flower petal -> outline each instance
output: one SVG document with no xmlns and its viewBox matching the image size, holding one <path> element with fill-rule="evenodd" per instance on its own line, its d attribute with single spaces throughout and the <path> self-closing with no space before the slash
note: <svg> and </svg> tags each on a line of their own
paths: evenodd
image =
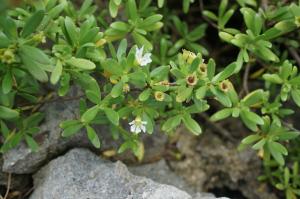
<svg viewBox="0 0 300 199">
<path fill-rule="evenodd" d="M 146 127 L 145 126 L 141 126 L 141 130 L 145 133 L 146 133 Z"/>
</svg>

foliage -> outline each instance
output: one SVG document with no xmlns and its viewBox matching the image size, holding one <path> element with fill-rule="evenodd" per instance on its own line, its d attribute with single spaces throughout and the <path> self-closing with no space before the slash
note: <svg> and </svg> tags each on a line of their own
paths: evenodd
<svg viewBox="0 0 300 199">
<path fill-rule="evenodd" d="M 269 5 L 261 5 L 255 0 L 241 0 L 231 3 L 227 0 L 220 1 L 216 6 L 209 10 L 203 10 L 207 6 L 201 1 L 183 0 L 181 9 L 173 9 L 171 1 L 129 0 L 115 0 L 103 1 L 104 6 L 89 0 L 85 0 L 80 6 L 67 0 L 44 0 L 32 1 L 28 0 L 14 6 L 11 0 L 0 5 L 0 112 L 0 124 L 2 136 L 1 152 L 5 152 L 24 140 L 32 150 L 38 150 L 38 143 L 34 140 L 44 115 L 38 112 L 40 104 L 50 99 L 54 91 L 62 101 L 73 85 L 79 86 L 85 92 L 80 98 L 80 118 L 61 122 L 62 136 L 69 137 L 84 129 L 92 144 L 99 149 L 101 142 L 93 126 L 99 124 L 109 125 L 113 138 L 120 138 L 125 142 L 120 146 L 119 153 L 131 149 L 138 158 L 142 160 L 144 148 L 139 138 L 141 132 L 152 134 L 158 124 L 163 132 L 172 133 L 181 123 L 193 134 L 198 135 L 202 133 L 202 128 L 195 119 L 195 115 L 210 110 L 216 110 L 210 119 L 215 122 L 231 117 L 240 119 L 251 133 L 241 141 L 240 149 L 250 146 L 259 153 L 263 160 L 266 172 L 260 179 L 270 181 L 277 189 L 285 191 L 287 199 L 293 199 L 300 195 L 300 186 L 298 170 L 298 159 L 293 159 L 293 153 L 289 155 L 295 146 L 290 144 L 291 140 L 297 140 L 299 132 L 287 125 L 286 118 L 293 113 L 293 103 L 300 107 L 300 76 L 296 65 L 300 65 L 300 59 L 295 49 L 299 47 L 297 30 L 300 25 L 300 2 L 285 3 L 280 1 L 266 1 Z M 212 49 L 206 38 L 211 38 L 220 45 L 232 50 L 232 57 L 227 57 L 225 62 L 218 57 L 210 58 L 217 49 Z M 197 8 L 197 23 L 189 21 L 190 15 L 195 12 L 193 8 Z M 251 77 L 256 84 L 248 85 L 250 67 L 252 72 Z M 214 28 L 217 34 L 212 36 L 206 32 Z M 55 85 L 50 92 L 45 87 L 50 84 Z"/>
</svg>

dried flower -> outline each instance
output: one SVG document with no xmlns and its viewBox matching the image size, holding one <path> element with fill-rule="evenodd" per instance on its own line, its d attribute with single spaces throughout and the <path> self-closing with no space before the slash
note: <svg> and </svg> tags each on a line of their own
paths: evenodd
<svg viewBox="0 0 300 199">
<path fill-rule="evenodd" d="M 224 92 L 228 92 L 232 87 L 232 85 L 230 81 L 229 80 L 225 80 L 223 81 L 219 84 L 219 88 Z"/>
<path fill-rule="evenodd" d="M 165 93 L 164 93 L 160 91 L 156 91 L 154 94 L 156 100 L 159 101 L 163 101 L 165 97 Z"/>
<path fill-rule="evenodd" d="M 186 77 L 186 81 L 188 85 L 193 86 L 197 84 L 198 80 L 197 76 L 195 75 L 197 74 L 191 74 Z"/>
</svg>

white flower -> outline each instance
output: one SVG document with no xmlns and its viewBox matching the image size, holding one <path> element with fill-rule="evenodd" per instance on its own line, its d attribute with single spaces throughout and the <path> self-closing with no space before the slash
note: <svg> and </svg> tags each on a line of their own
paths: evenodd
<svg viewBox="0 0 300 199">
<path fill-rule="evenodd" d="M 144 46 L 143 45 L 140 49 L 138 48 L 136 49 L 135 58 L 137 62 L 140 66 L 144 66 L 152 62 L 151 55 L 151 53 L 147 53 L 143 55 Z"/>
<path fill-rule="evenodd" d="M 139 134 L 140 132 L 144 132 L 145 134 L 146 130 L 146 126 L 144 126 L 148 123 L 146 121 L 142 121 L 140 117 L 137 117 L 136 119 L 129 123 L 130 127 L 130 131 L 136 134 Z"/>
</svg>

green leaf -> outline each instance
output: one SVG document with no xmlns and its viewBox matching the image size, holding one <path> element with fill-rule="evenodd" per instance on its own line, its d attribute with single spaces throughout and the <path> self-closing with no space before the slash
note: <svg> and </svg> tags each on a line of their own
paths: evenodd
<svg viewBox="0 0 300 199">
<path fill-rule="evenodd" d="M 219 17 L 223 17 L 224 14 L 226 10 L 228 4 L 228 0 L 221 0 L 220 5 L 219 3 L 218 13 Z"/>
<path fill-rule="evenodd" d="M 121 81 L 119 82 L 112 88 L 111 92 L 111 96 L 114 98 L 116 98 L 120 96 L 123 92 L 123 82 Z"/>
<path fill-rule="evenodd" d="M 226 32 L 224 32 L 220 31 L 218 34 L 221 39 L 229 43 L 231 43 L 231 42 L 234 38 L 234 36 Z"/>
<path fill-rule="evenodd" d="M 70 59 L 66 61 L 66 63 L 74 67 L 85 70 L 92 70 L 96 68 L 96 66 L 92 61 L 85 59 L 81 58 L 77 58 L 74 57 L 70 58 Z"/>
<path fill-rule="evenodd" d="M 139 97 L 138 97 L 140 101 L 145 101 L 150 97 L 151 93 L 151 89 L 149 88 L 145 90 L 141 93 L 140 93 Z"/>
<path fill-rule="evenodd" d="M 202 38 L 205 34 L 206 28 L 207 28 L 207 24 L 202 24 L 198 26 L 192 31 L 187 35 L 187 37 L 189 40 L 194 42 Z"/>
<path fill-rule="evenodd" d="M 67 5 L 67 2 L 60 2 L 60 4 L 59 4 L 50 10 L 49 9 L 48 16 L 49 16 L 53 19 L 59 16 L 62 11 L 64 10 Z"/>
<path fill-rule="evenodd" d="M 119 6 L 113 1 L 115 0 L 110 0 L 109 3 L 109 12 L 112 18 L 115 18 L 116 17 L 118 13 L 118 10 Z"/>
<path fill-rule="evenodd" d="M 35 12 L 26 22 L 23 30 L 21 34 L 21 36 L 25 38 L 26 37 L 27 37 L 34 32 L 38 28 L 42 21 L 44 17 L 44 13 L 45 14 L 43 10 L 38 10 L 40 11 Z"/>
<path fill-rule="evenodd" d="M 64 129 L 62 133 L 62 136 L 65 137 L 69 137 L 73 135 L 79 131 L 83 126 L 83 124 L 79 121 L 78 121 L 72 125 L 69 125 L 65 128 Z"/>
<path fill-rule="evenodd" d="M 63 66 L 62 68 L 62 63 L 58 60 L 56 65 L 53 70 L 51 74 L 50 81 L 54 86 L 59 80 L 62 74 Z"/>
<path fill-rule="evenodd" d="M 214 88 L 216 87 L 211 87 L 210 91 L 211 89 L 211 91 L 215 96 L 218 101 L 223 105 L 227 107 L 231 107 L 232 105 L 232 103 L 228 95 L 227 95 L 223 92 L 218 89 Z"/>
<path fill-rule="evenodd" d="M 35 152 L 38 151 L 39 146 L 35 140 L 30 136 L 26 135 L 25 138 L 27 144 L 31 149 L 31 150 Z"/>
<path fill-rule="evenodd" d="M 160 66 L 158 67 L 153 69 L 150 73 L 151 78 L 155 79 L 159 81 L 161 81 L 167 78 L 168 76 L 168 74 L 170 70 L 170 66 Z"/>
<path fill-rule="evenodd" d="M 226 108 L 224 109 L 219 111 L 215 113 L 211 116 L 210 120 L 214 122 L 224 119 L 230 116 L 231 116 L 232 112 L 232 108 Z"/>
<path fill-rule="evenodd" d="M 188 13 L 190 5 L 190 0 L 183 0 L 183 9 L 184 13 Z"/>
<path fill-rule="evenodd" d="M 147 51 L 151 51 L 153 48 L 152 44 L 142 35 L 138 33 L 135 31 L 133 31 L 132 34 L 132 36 L 134 40 L 138 45 L 139 46 L 144 46 Z"/>
<path fill-rule="evenodd" d="M 126 54 L 127 46 L 127 41 L 128 40 L 124 39 L 120 42 L 117 52 L 117 58 L 120 60 L 122 56 Z"/>
<path fill-rule="evenodd" d="M 207 86 L 203 86 L 201 87 L 196 90 L 196 98 L 199 99 L 203 99 L 205 97 L 207 90 Z"/>
<path fill-rule="evenodd" d="M 236 62 L 234 62 L 232 63 L 225 68 L 224 70 L 219 73 L 214 77 L 212 78 L 212 82 L 220 82 L 226 79 L 231 76 L 234 72 L 236 67 Z"/>
<path fill-rule="evenodd" d="M 3 106 L 0 105 L 0 118 L 3 119 L 13 119 L 19 117 L 19 112 L 10 108 Z"/>
<path fill-rule="evenodd" d="M 94 91 L 90 90 L 86 90 L 85 93 L 88 99 L 95 104 L 100 104 L 101 102 L 101 96 Z"/>
<path fill-rule="evenodd" d="M 283 81 L 279 76 L 278 74 L 264 74 L 263 77 L 266 81 L 268 81 L 272 83 L 278 84 L 282 84 L 283 82 Z"/>
<path fill-rule="evenodd" d="M 116 125 L 117 127 L 119 124 L 119 114 L 117 112 L 110 108 L 104 108 L 104 111 L 106 116 L 112 124 Z"/>
<path fill-rule="evenodd" d="M 288 152 L 287 152 L 286 148 L 282 145 L 276 142 L 270 141 L 269 140 L 267 147 L 268 145 L 268 148 L 270 152 L 274 158 L 280 165 L 284 165 L 284 159 L 282 155 L 287 155 Z"/>
<path fill-rule="evenodd" d="M 39 64 L 36 62 L 32 61 L 29 57 L 21 55 L 24 66 L 31 75 L 38 80 L 42 82 L 47 82 L 48 80 L 48 76 L 46 72 L 42 69 L 41 69 Z"/>
<path fill-rule="evenodd" d="M 246 144 L 248 145 L 253 143 L 259 140 L 260 138 L 261 140 L 261 136 L 260 136 L 256 134 L 252 135 L 250 135 L 245 138 L 241 141 L 241 143 Z"/>
<path fill-rule="evenodd" d="M 67 38 L 72 42 L 71 44 L 73 45 L 77 43 L 79 37 L 78 36 L 77 29 L 76 31 L 76 26 L 71 18 L 67 16 L 64 23 L 67 35 Z"/>
<path fill-rule="evenodd" d="M 126 6 L 127 6 L 129 18 L 134 21 L 136 21 L 138 19 L 138 15 L 137 10 L 136 1 L 134 0 L 128 0 Z"/>
<path fill-rule="evenodd" d="M 30 62 L 35 62 L 39 63 L 39 66 L 37 66 L 41 68 L 44 70 L 51 72 L 53 68 L 48 66 L 52 64 L 49 58 L 41 49 L 31 46 L 26 45 L 22 45 L 20 48 L 20 53 L 22 58 L 24 58 L 26 57 L 32 61 Z"/>
<path fill-rule="evenodd" d="M 254 91 L 248 94 L 248 95 L 244 97 L 242 101 L 244 105 L 249 107 L 258 103 L 262 102 L 264 97 L 264 91 L 262 89 L 258 89 Z"/>
<path fill-rule="evenodd" d="M 186 113 L 183 117 L 183 122 L 188 130 L 193 133 L 193 134 L 198 135 L 202 133 L 202 130 L 198 123 L 193 119 L 192 119 L 191 115 L 187 114 Z"/>
<path fill-rule="evenodd" d="M 163 16 L 159 14 L 156 14 L 152 15 L 143 20 L 139 26 L 139 28 L 144 29 L 146 30 L 152 26 L 153 26 L 163 18 Z"/>
<path fill-rule="evenodd" d="M 13 81 L 11 72 L 9 70 L 4 76 L 2 82 L 2 88 L 3 94 L 8 94 L 11 90 L 13 85 Z"/>
<path fill-rule="evenodd" d="M 200 58 L 198 57 L 196 57 L 193 61 L 190 67 L 189 72 L 191 74 L 196 71 L 199 67 L 200 62 Z"/>
<path fill-rule="evenodd" d="M 300 134 L 299 132 L 295 131 L 286 131 L 288 132 L 283 132 L 279 135 L 278 136 L 279 140 L 278 138 L 278 141 L 284 141 L 293 139 L 299 136 Z"/>
<path fill-rule="evenodd" d="M 256 14 L 255 11 L 250 8 L 247 8 L 245 7 L 240 9 L 243 15 L 245 23 L 248 29 L 250 29 L 254 34 L 255 30 L 255 18 Z"/>
<path fill-rule="evenodd" d="M 215 15 L 216 14 L 212 12 L 207 10 L 204 10 L 202 13 L 203 15 L 214 21 L 218 21 L 218 17 Z"/>
<path fill-rule="evenodd" d="M 164 4 L 164 0 L 158 0 L 158 7 L 161 8 L 162 8 Z"/>
<path fill-rule="evenodd" d="M 80 123 L 80 121 L 76 120 L 68 120 L 61 122 L 59 126 L 59 127 L 64 129 L 71 126 L 76 125 Z"/>
<path fill-rule="evenodd" d="M 0 32 L 0 48 L 7 48 L 9 46 L 11 42 L 9 38 L 2 32 Z"/>
<path fill-rule="evenodd" d="M 268 61 L 278 62 L 279 60 L 279 59 L 276 54 L 275 54 L 268 48 L 264 47 L 261 45 L 257 46 L 254 50 L 254 53 L 261 58 Z"/>
<path fill-rule="evenodd" d="M 245 115 L 245 117 L 248 117 L 246 118 L 256 124 L 263 125 L 264 123 L 263 119 L 258 115 L 256 113 L 249 111 L 242 111 Z"/>
<path fill-rule="evenodd" d="M 209 80 L 213 80 L 212 79 L 215 73 L 215 69 L 216 65 L 213 59 L 210 58 L 207 65 L 207 78 L 208 76 Z"/>
<path fill-rule="evenodd" d="M 89 123 L 95 118 L 99 111 L 100 110 L 98 105 L 96 105 L 86 111 L 81 117 L 81 121 L 84 123 Z"/>
<path fill-rule="evenodd" d="M 251 120 L 249 120 L 249 119 L 246 115 L 245 111 L 241 111 L 240 114 L 240 116 L 244 124 L 250 129 L 255 132 L 256 132 L 258 128 L 257 127 L 256 123 Z"/>
<path fill-rule="evenodd" d="M 294 89 L 291 91 L 291 95 L 293 100 L 297 105 L 298 106 L 300 107 L 300 90 L 298 89 Z"/>
<path fill-rule="evenodd" d="M 227 23 L 234 13 L 234 9 L 229 9 L 224 15 L 224 16 L 220 18 L 219 22 L 219 26 L 223 29 Z"/>
<path fill-rule="evenodd" d="M 181 123 L 182 117 L 181 115 L 177 115 L 172 117 L 171 117 L 166 120 L 166 122 L 164 122 L 162 126 L 162 130 L 166 132 L 169 132 L 175 128 Z"/>
<path fill-rule="evenodd" d="M 67 73 L 63 73 L 61 77 L 59 90 L 58 91 L 58 95 L 61 96 L 62 96 L 66 95 L 69 90 L 70 86 L 70 78 L 71 78 L 69 74 Z"/>
<path fill-rule="evenodd" d="M 4 138 L 8 138 L 8 137 L 10 133 L 10 131 L 5 123 L 1 120 L 0 121 L 0 130 Z"/>
<path fill-rule="evenodd" d="M 18 34 L 17 31 L 17 26 L 15 22 L 12 18 L 8 17 L 1 17 L 0 15 L 0 25 L 3 30 L 3 31 L 8 38 L 11 39 L 16 39 Z"/>
<path fill-rule="evenodd" d="M 266 143 L 266 139 L 264 138 L 262 139 L 254 145 L 252 147 L 253 149 L 258 150 L 264 147 L 265 143 Z"/>
<path fill-rule="evenodd" d="M 192 87 L 188 87 L 182 86 L 178 88 L 177 92 L 176 101 L 179 102 L 183 102 L 189 98 L 191 96 L 193 89 Z"/>
<path fill-rule="evenodd" d="M 100 142 L 99 138 L 97 134 L 93 128 L 91 126 L 87 125 L 86 128 L 88 137 L 91 142 L 96 148 L 100 148 L 101 145 Z"/>
</svg>

